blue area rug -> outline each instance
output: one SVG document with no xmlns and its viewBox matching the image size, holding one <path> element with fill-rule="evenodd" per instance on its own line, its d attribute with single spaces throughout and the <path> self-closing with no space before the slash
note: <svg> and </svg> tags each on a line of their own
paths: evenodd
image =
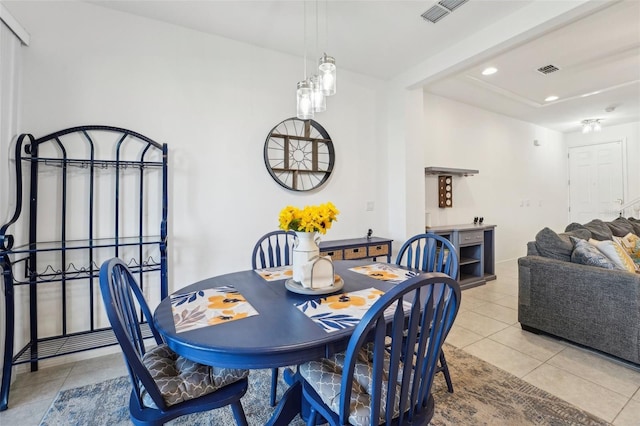
<svg viewBox="0 0 640 426">
<path fill-rule="evenodd" d="M 530 384 L 461 350 L 445 344 L 445 350 L 455 390 L 453 394 L 448 393 L 442 375 L 437 375 L 434 384 L 435 414 L 431 424 L 435 426 L 444 425 L 550 425 L 610 425 L 605 422 Z M 131 389 L 128 377 L 121 377 L 92 385 L 61 391 L 44 417 L 41 426 L 98 425 L 130 425 L 128 403 Z M 271 370 L 252 370 L 249 379 L 249 390 L 242 400 L 249 425 L 264 425 L 274 410 L 269 405 Z M 175 420 L 169 425 L 195 425 L 229 426 L 235 424 L 230 408 L 226 407 L 209 412 L 190 415 Z M 279 398 L 286 388 L 282 378 L 279 388 Z M 296 426 L 305 424 L 297 417 L 292 424 Z"/>
</svg>

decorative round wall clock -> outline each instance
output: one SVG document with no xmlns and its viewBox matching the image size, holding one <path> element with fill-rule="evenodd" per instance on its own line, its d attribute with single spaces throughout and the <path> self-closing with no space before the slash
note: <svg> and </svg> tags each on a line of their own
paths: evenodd
<svg viewBox="0 0 640 426">
<path fill-rule="evenodd" d="M 269 133 L 266 139 L 264 147 L 264 159 L 266 167 L 273 179 L 280 185 L 287 189 L 295 191 L 309 191 L 320 187 L 327 181 L 333 169 L 335 160 L 335 154 L 332 141 L 326 130 L 317 122 L 313 120 L 303 120 L 296 118 L 289 118 L 276 125 Z"/>
</svg>

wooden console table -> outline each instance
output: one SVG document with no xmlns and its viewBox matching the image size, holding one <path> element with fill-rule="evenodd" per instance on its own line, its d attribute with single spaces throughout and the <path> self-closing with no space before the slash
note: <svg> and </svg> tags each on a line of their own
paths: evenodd
<svg viewBox="0 0 640 426">
<path fill-rule="evenodd" d="M 427 227 L 427 232 L 431 232 L 441 236 L 451 241 L 458 253 L 459 259 L 459 275 L 458 280 L 462 289 L 474 287 L 486 284 L 487 281 L 496 279 L 495 270 L 495 225 L 485 225 L 464 224 L 460 225 L 451 225 L 431 227 Z"/>
<path fill-rule="evenodd" d="M 321 241 L 319 245 L 321 256 L 331 256 L 332 260 L 351 260 L 371 258 L 375 261 L 377 256 L 386 256 L 387 262 L 391 263 L 392 243 L 393 239 L 374 237 L 368 238 L 358 238 L 330 241 Z"/>
</svg>

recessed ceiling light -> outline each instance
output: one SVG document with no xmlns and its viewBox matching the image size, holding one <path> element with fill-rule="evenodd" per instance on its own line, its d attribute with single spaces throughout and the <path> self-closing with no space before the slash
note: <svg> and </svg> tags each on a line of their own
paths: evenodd
<svg viewBox="0 0 640 426">
<path fill-rule="evenodd" d="M 487 67 L 482 71 L 482 75 L 486 75 L 485 76 L 494 74 L 495 73 L 498 71 L 497 68 L 493 67 Z"/>
<path fill-rule="evenodd" d="M 547 102 L 549 102 L 554 101 L 559 99 L 559 97 L 555 95 L 552 95 L 545 98 L 546 103 Z"/>
</svg>

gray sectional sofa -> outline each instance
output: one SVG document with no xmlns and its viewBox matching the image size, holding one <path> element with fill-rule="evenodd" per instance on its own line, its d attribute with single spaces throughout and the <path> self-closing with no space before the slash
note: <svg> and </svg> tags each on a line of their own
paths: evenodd
<svg viewBox="0 0 640 426">
<path fill-rule="evenodd" d="M 625 235 L 628 231 L 640 236 L 640 220 L 620 218 L 610 222 L 595 220 L 584 225 L 574 224 L 567 226 L 565 233 L 557 234 L 546 227 L 527 246 L 527 255 L 518 260 L 519 274 L 518 318 L 523 329 L 537 333 L 546 333 L 606 353 L 635 364 L 640 364 L 640 274 L 619 270 L 615 270 L 570 262 L 573 243 L 569 236 L 585 239 L 591 238 L 599 240 Z"/>
</svg>

